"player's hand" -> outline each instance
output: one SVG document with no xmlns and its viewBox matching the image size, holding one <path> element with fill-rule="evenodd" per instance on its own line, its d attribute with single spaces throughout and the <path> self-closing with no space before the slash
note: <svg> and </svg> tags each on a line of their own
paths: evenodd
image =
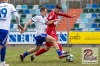
<svg viewBox="0 0 100 66">
<path fill-rule="evenodd" d="M 21 25 L 19 25 L 17 26 L 21 34 L 22 32 L 23 34 L 24 29 Z"/>
<path fill-rule="evenodd" d="M 72 18 L 75 18 L 76 16 L 77 15 L 73 15 Z"/>
<path fill-rule="evenodd" d="M 23 29 L 24 28 L 20 25 L 17 25 L 18 29 L 22 31 Z"/>
<path fill-rule="evenodd" d="M 56 20 L 54 24 L 57 26 L 59 26 L 59 25 L 61 21 L 60 19 L 54 19 Z"/>
<path fill-rule="evenodd" d="M 24 27 L 23 30 L 20 31 L 21 34 L 25 32 L 26 29 Z"/>
</svg>

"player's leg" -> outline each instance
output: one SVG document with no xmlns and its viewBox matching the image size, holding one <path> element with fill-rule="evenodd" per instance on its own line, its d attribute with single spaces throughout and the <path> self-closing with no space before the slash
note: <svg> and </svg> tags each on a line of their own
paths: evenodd
<svg viewBox="0 0 100 66">
<path fill-rule="evenodd" d="M 66 56 L 64 55 L 63 55 L 59 48 L 58 44 L 57 43 L 56 39 L 48 35 L 46 38 L 46 42 L 52 42 L 52 43 L 56 49 L 56 51 L 58 54 L 59 58 L 62 58 Z"/>
<path fill-rule="evenodd" d="M 35 58 L 35 57 L 40 55 L 48 51 L 49 51 L 50 47 L 51 49 L 52 44 L 49 42 L 50 43 L 46 42 L 45 45 L 46 46 L 42 48 L 33 55 L 31 55 L 31 60 L 32 62 Z M 46 35 L 44 37 L 46 40 Z"/>
<path fill-rule="evenodd" d="M 51 43 L 47 43 L 46 42 L 45 47 L 42 48 L 33 55 L 31 55 L 31 60 L 32 62 L 35 58 L 35 57 L 40 55 L 48 51 L 49 51 L 50 47 L 51 49 L 52 44 Z"/>
<path fill-rule="evenodd" d="M 68 52 L 64 51 L 61 45 L 58 41 L 58 36 L 56 35 L 52 35 L 52 38 L 53 36 L 56 40 L 60 50 L 63 54 L 68 54 Z"/>
<path fill-rule="evenodd" d="M 5 58 L 6 52 L 7 41 L 5 45 L 4 46 L 3 48 L 2 46 L 1 53 L 1 62 L 5 62 Z"/>
<path fill-rule="evenodd" d="M 31 60 L 32 62 L 35 58 L 35 57 L 40 55 L 48 51 L 49 51 L 50 47 L 51 49 L 52 43 L 50 42 L 46 42 L 45 45 L 46 46 L 42 48 L 33 55 L 31 55 Z M 63 50 L 62 47 L 59 42 L 57 42 L 59 47 L 60 51 L 62 51 L 63 54 Z M 57 41 L 58 39 L 58 37 L 56 36 L 51 36 L 54 37 Z"/>
<path fill-rule="evenodd" d="M 1 64 L 7 66 L 8 66 L 10 65 L 5 63 L 6 49 L 8 43 L 7 40 L 4 46 L 1 50 Z"/>
<path fill-rule="evenodd" d="M 59 56 L 59 58 L 62 58 L 66 56 L 64 55 L 63 57 L 61 52 L 62 51 L 60 51 L 56 41 L 56 39 L 48 35 L 44 37 L 46 37 L 45 40 L 46 38 L 45 42 L 46 40 L 45 48 L 40 49 L 40 50 L 33 55 L 31 57 L 31 61 L 33 61 L 35 57 L 43 53 L 48 51 L 52 45 L 52 43 L 55 43 L 57 46 L 56 45 L 57 49 L 58 47 L 57 52 Z"/>
<path fill-rule="evenodd" d="M 36 47 L 30 49 L 23 54 L 24 56 L 25 57 L 30 54 L 39 50 L 40 48 L 40 46 L 36 46 Z"/>
<path fill-rule="evenodd" d="M 69 57 L 69 53 L 71 52 L 71 50 L 67 51 L 64 51 L 60 43 L 58 41 L 58 45 L 60 50 L 64 55 L 65 53 L 67 57 L 68 54 Z"/>
<path fill-rule="evenodd" d="M 59 47 L 60 51 L 63 51 L 63 49 L 59 42 L 57 42 L 57 43 Z"/>
<path fill-rule="evenodd" d="M 36 46 L 33 48 L 32 48 L 29 50 L 20 55 L 20 59 L 23 63 L 24 58 L 28 55 L 39 50 L 41 46 L 45 40 L 45 37 L 40 35 L 35 37 L 36 41 Z"/>
<path fill-rule="evenodd" d="M 2 49 L 4 45 L 2 43 L 2 34 L 0 34 L 0 51 L 1 53 L 1 49 Z"/>
<path fill-rule="evenodd" d="M 34 52 L 38 51 L 40 48 L 40 46 L 34 46 L 36 47 L 32 48 L 20 55 L 20 59 L 23 63 L 25 57 Z"/>
<path fill-rule="evenodd" d="M 34 56 L 38 56 L 41 55 L 41 54 L 46 52 L 49 51 L 50 47 L 51 49 L 52 43 L 50 43 L 46 42 L 45 45 L 46 46 L 42 48 L 34 54 L 36 55 Z"/>
<path fill-rule="evenodd" d="M 33 61 L 35 57 L 40 55 L 46 52 L 51 48 L 52 44 L 51 42 L 46 42 L 45 45 L 46 46 L 42 48 L 33 55 L 31 57 L 31 61 Z M 61 52 L 62 50 L 62 48 L 60 44 L 58 42 L 58 45 Z M 57 41 L 58 39 L 58 38 L 54 36 L 51 37 L 54 37 Z"/>
<path fill-rule="evenodd" d="M 42 53 L 46 52 L 51 48 L 52 44 L 51 42 L 46 42 L 45 46 L 47 46 L 40 49 L 40 50 L 35 53 L 35 56 L 41 55 Z M 61 52 L 63 50 L 61 45 L 57 42 L 60 50 Z M 58 37 L 54 35 L 55 36 L 51 36 L 54 37 L 57 41 L 58 39 Z"/>
<path fill-rule="evenodd" d="M 60 51 L 63 51 L 63 49 L 59 42 L 58 41 L 58 36 L 56 35 L 52 35 L 52 38 L 53 36 L 56 40 L 59 47 Z"/>
<path fill-rule="evenodd" d="M 1 66 L 3 65 L 4 66 L 10 66 L 7 64 L 5 64 L 5 60 L 6 50 L 6 43 L 7 45 L 6 41 L 7 43 L 8 32 L 9 31 L 5 30 L 0 29 L 0 46 L 3 46 L 0 48 L 0 52 L 1 56 L 0 54 L 1 60 L 0 58 L 1 62 Z"/>
<path fill-rule="evenodd" d="M 36 53 L 35 55 L 37 56 L 47 51 L 51 48 L 52 44 L 51 42 L 47 42 L 46 41 L 45 46 L 47 46 L 41 49 L 37 52 Z M 62 47 L 58 41 L 58 37 L 55 35 L 53 35 L 51 36 L 57 40 L 57 43 L 59 47 L 60 51 L 62 51 L 63 53 L 63 48 Z"/>
<path fill-rule="evenodd" d="M 0 45 L 0 50 L 1 50 L 3 46 Z"/>
</svg>

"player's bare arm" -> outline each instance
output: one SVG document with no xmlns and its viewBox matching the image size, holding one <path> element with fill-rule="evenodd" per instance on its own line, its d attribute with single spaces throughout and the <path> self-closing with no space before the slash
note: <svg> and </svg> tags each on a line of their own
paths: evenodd
<svg viewBox="0 0 100 66">
<path fill-rule="evenodd" d="M 16 9 L 14 13 L 13 13 L 15 17 L 17 25 L 17 27 L 19 30 L 23 30 L 23 28 L 20 24 L 20 18 L 17 12 L 16 13 Z M 15 8 L 14 7 L 14 9 L 15 9 Z"/>
<path fill-rule="evenodd" d="M 17 27 L 20 31 L 20 29 L 23 30 L 23 28 L 20 24 L 20 17 L 19 19 L 17 15 L 16 18 L 16 22 L 18 26 Z"/>
<path fill-rule="evenodd" d="M 27 21 L 24 27 L 22 31 L 21 29 L 21 33 L 24 33 L 27 28 L 27 27 L 32 21 L 33 20 L 29 20 L 28 23 Z"/>
<path fill-rule="evenodd" d="M 71 16 L 67 14 L 60 12 L 58 13 L 57 14 L 57 15 L 62 16 L 69 18 L 75 18 L 77 16 L 75 15 Z"/>
</svg>

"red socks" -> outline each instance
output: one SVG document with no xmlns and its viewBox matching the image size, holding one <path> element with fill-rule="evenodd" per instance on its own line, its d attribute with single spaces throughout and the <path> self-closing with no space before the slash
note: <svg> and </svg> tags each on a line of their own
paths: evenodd
<svg viewBox="0 0 100 66">
<path fill-rule="evenodd" d="M 45 48 L 41 48 L 40 50 L 35 53 L 36 56 L 41 55 L 41 54 L 46 52 Z M 61 52 L 63 51 L 62 46 L 58 43 L 59 48 Z"/>
<path fill-rule="evenodd" d="M 41 54 L 46 52 L 45 48 L 41 48 L 40 50 L 35 53 L 36 56 L 41 55 Z"/>
<path fill-rule="evenodd" d="M 58 43 L 59 48 L 62 53 L 63 49 L 62 46 Z"/>
</svg>

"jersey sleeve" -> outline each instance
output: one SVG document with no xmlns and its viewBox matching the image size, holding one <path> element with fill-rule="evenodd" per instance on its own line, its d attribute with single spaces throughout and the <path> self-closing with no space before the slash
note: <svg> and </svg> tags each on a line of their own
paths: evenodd
<svg viewBox="0 0 100 66">
<path fill-rule="evenodd" d="M 11 4 L 11 11 L 14 16 L 20 18 L 17 11 L 16 11 L 15 7 Z"/>
<path fill-rule="evenodd" d="M 19 25 L 20 23 L 20 18 L 17 11 L 16 10 L 14 6 L 15 5 L 10 4 L 11 6 L 10 5 L 11 9 L 11 15 L 12 13 L 15 17 L 17 23 L 17 20 Z"/>
<path fill-rule="evenodd" d="M 14 6 L 14 5 L 11 4 L 11 9 L 13 15 L 14 12 L 18 12 L 17 11 Z"/>
<path fill-rule="evenodd" d="M 47 20 L 52 20 L 54 16 L 54 14 L 52 13 L 50 13 L 47 18 Z"/>
<path fill-rule="evenodd" d="M 72 16 L 70 16 L 70 15 L 59 12 L 57 15 L 59 16 L 63 16 L 68 18 L 72 18 Z"/>
<path fill-rule="evenodd" d="M 31 18 L 32 22 L 34 22 L 34 23 L 39 21 L 40 19 L 40 17 L 38 16 L 34 16 L 36 17 Z"/>
<path fill-rule="evenodd" d="M 45 22 L 48 22 L 48 19 L 45 17 L 44 16 Z"/>
</svg>

